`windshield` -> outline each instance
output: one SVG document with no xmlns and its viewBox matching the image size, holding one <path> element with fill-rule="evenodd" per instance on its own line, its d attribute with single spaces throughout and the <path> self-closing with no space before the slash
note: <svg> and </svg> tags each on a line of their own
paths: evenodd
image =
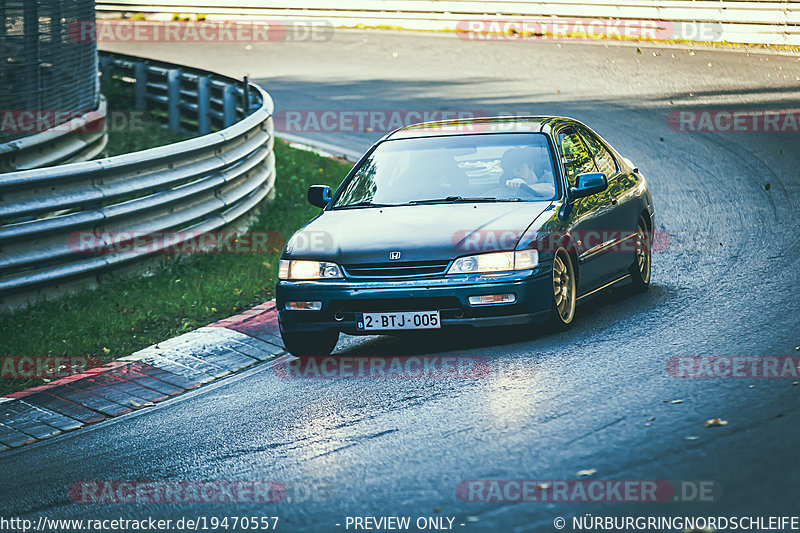
<svg viewBox="0 0 800 533">
<path fill-rule="evenodd" d="M 333 206 L 337 208 L 406 205 L 430 203 L 501 201 L 551 200 L 556 198 L 557 189 L 550 148 L 545 134 L 535 133 L 511 133 L 502 134 L 464 135 L 391 140 L 381 143 L 360 166 L 345 185 Z"/>
</svg>

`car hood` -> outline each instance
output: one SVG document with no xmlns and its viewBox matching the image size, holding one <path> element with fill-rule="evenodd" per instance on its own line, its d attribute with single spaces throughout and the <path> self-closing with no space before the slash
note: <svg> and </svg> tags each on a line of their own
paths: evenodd
<svg viewBox="0 0 800 533">
<path fill-rule="evenodd" d="M 329 260 L 342 265 L 390 262 L 389 252 L 401 252 L 398 261 L 443 261 L 468 254 L 513 249 L 524 230 L 553 202 L 549 201 L 529 202 L 531 201 L 465 204 L 444 204 L 334 210 L 325 211 L 296 233 L 289 242 L 284 256 L 294 258 Z"/>
</svg>

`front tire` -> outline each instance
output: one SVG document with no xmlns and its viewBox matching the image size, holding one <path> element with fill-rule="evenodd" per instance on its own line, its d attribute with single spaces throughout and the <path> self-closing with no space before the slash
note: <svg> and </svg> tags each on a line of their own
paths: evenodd
<svg viewBox="0 0 800 533">
<path fill-rule="evenodd" d="M 338 341 L 339 333 L 337 330 L 329 330 L 317 332 L 285 332 L 281 326 L 280 333 L 286 350 L 295 356 L 300 357 L 326 356 L 331 354 Z"/>
<path fill-rule="evenodd" d="M 651 244 L 650 233 L 647 227 L 644 217 L 640 217 L 636 230 L 635 258 L 634 263 L 630 266 L 629 271 L 631 275 L 633 290 L 638 293 L 644 292 L 649 289 L 651 274 Z"/>
<path fill-rule="evenodd" d="M 552 272 L 552 282 L 553 292 L 550 316 L 548 323 L 550 329 L 558 331 L 567 329 L 571 324 L 574 318 L 576 306 L 576 278 L 573 264 L 569 254 L 563 249 L 559 249 L 554 256 Z"/>
</svg>

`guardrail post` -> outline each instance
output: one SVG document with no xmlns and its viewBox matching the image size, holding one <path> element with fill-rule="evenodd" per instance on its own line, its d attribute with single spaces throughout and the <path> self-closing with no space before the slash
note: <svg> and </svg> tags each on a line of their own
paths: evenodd
<svg viewBox="0 0 800 533">
<path fill-rule="evenodd" d="M 235 89 L 231 84 L 226 84 L 223 88 L 223 115 L 224 127 L 228 127 L 236 122 L 236 106 Z"/>
<path fill-rule="evenodd" d="M 100 71 L 102 76 L 97 78 L 96 89 L 97 96 L 96 99 L 98 102 L 102 91 L 102 82 L 105 81 L 110 84 L 112 75 L 111 71 L 114 63 L 112 58 L 104 55 L 99 57 Z"/>
<path fill-rule="evenodd" d="M 242 108 L 243 110 L 244 116 L 248 116 L 250 112 L 250 101 L 249 80 L 249 76 L 245 75 L 243 78 L 243 90 L 242 94 L 243 98 Z"/>
<path fill-rule="evenodd" d="M 168 95 L 168 126 L 171 131 L 177 133 L 180 128 L 180 100 L 179 96 L 180 74 L 180 69 L 171 69 L 167 71 Z"/>
<path fill-rule="evenodd" d="M 209 85 L 209 80 L 208 76 L 203 76 L 198 78 L 197 95 L 198 93 L 197 111 L 198 117 L 198 134 L 203 135 L 210 133 L 210 101 L 208 83 Z"/>
<path fill-rule="evenodd" d="M 147 64 L 143 62 L 136 63 L 134 68 L 136 81 L 135 86 L 135 107 L 140 110 L 146 110 L 146 98 L 148 75 Z"/>
</svg>

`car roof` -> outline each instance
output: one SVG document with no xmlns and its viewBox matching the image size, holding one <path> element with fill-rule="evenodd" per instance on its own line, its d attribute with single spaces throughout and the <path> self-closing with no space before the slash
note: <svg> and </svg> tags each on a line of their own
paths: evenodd
<svg viewBox="0 0 800 533">
<path fill-rule="evenodd" d="M 574 119 L 556 116 L 497 116 L 495 117 L 479 117 L 412 124 L 399 129 L 387 135 L 385 140 L 440 136 L 480 134 L 507 133 L 548 133 L 558 125 L 562 123 L 576 123 Z"/>
</svg>

